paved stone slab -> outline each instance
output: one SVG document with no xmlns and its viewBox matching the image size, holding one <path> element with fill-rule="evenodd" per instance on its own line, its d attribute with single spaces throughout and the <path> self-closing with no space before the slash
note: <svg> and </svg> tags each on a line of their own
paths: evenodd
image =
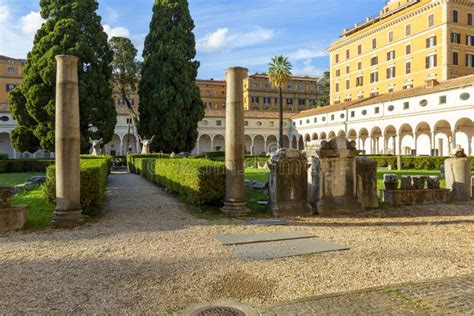
<svg viewBox="0 0 474 316">
<path fill-rule="evenodd" d="M 285 225 L 289 224 L 284 220 L 280 219 L 270 219 L 266 220 L 250 220 L 249 223 L 255 225 L 269 226 L 276 225 Z"/>
<path fill-rule="evenodd" d="M 233 256 L 241 260 L 247 261 L 260 260 L 265 260 L 303 255 L 325 252 L 332 251 L 347 250 L 347 247 L 330 242 L 316 239 L 314 238 L 307 238 L 303 239 L 299 239 L 276 241 L 257 243 L 236 245 L 232 246 L 232 252 Z"/>
<path fill-rule="evenodd" d="M 309 238 L 316 237 L 313 235 L 308 233 L 302 232 L 277 232 L 273 233 L 263 233 L 253 234 L 231 235 L 219 235 L 214 238 L 224 245 L 230 245 L 245 244 L 254 243 L 275 241 L 296 239 Z"/>
</svg>

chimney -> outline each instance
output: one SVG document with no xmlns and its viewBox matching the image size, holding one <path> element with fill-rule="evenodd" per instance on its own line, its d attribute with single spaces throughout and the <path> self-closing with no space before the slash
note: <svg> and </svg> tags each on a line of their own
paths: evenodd
<svg viewBox="0 0 474 316">
<path fill-rule="evenodd" d="M 440 83 L 435 79 L 433 78 L 430 79 L 426 80 L 426 88 L 432 88 Z"/>
</svg>

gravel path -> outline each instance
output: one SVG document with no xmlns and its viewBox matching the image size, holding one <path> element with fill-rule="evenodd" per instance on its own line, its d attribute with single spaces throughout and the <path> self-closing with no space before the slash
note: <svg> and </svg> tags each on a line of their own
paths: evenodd
<svg viewBox="0 0 474 316">
<path fill-rule="evenodd" d="M 455 205 L 451 204 L 405 209 L 403 216 L 387 218 L 377 216 L 297 219 L 287 226 L 262 227 L 249 225 L 244 221 L 225 219 L 206 221 L 192 216 L 188 208 L 159 188 L 134 175 L 126 174 L 113 174 L 109 181 L 109 193 L 105 208 L 106 213 L 99 221 L 74 230 L 44 230 L 37 232 L 19 232 L 0 235 L 0 314 L 25 312 L 90 313 L 105 311 L 109 313 L 168 313 L 178 311 L 192 304 L 223 299 L 239 301 L 254 306 L 269 306 L 277 303 L 310 296 L 406 282 L 413 282 L 473 273 L 474 253 L 471 246 L 474 242 L 474 204 Z M 312 233 L 323 239 L 336 242 L 350 247 L 349 251 L 256 262 L 241 262 L 233 259 L 227 249 L 214 240 L 215 235 L 222 234 L 287 231 L 295 230 Z"/>
</svg>

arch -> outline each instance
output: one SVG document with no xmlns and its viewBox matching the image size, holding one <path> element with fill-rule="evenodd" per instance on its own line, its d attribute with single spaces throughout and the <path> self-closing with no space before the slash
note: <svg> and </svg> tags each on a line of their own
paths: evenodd
<svg viewBox="0 0 474 316">
<path fill-rule="evenodd" d="M 283 135 L 283 148 L 290 148 L 290 140 L 288 136 L 287 135 Z"/>
<path fill-rule="evenodd" d="M 301 135 L 299 136 L 298 145 L 298 150 L 303 150 L 304 148 L 304 142 L 303 135 Z"/>
<path fill-rule="evenodd" d="M 466 118 L 461 118 L 455 123 L 454 134 L 454 141 L 456 145 L 460 145 L 465 151 L 466 155 L 473 155 L 473 147 L 474 127 L 474 123 L 472 119 Z"/>
<path fill-rule="evenodd" d="M 246 154 L 253 154 L 252 137 L 248 135 L 244 135 L 244 149 Z"/>
<path fill-rule="evenodd" d="M 291 148 L 293 149 L 297 149 L 298 144 L 297 143 L 297 138 L 295 135 L 292 137 L 292 141 Z"/>
<path fill-rule="evenodd" d="M 278 151 L 279 145 L 278 139 L 277 137 L 273 135 L 269 135 L 267 138 L 266 143 L 265 153 L 272 153 L 276 152 L 277 149 Z"/>
<path fill-rule="evenodd" d="M 330 139 L 336 137 L 336 133 L 334 131 L 330 131 L 328 135 L 329 140 Z"/>
<path fill-rule="evenodd" d="M 455 128 L 453 129 L 457 132 L 461 132 L 467 134 L 465 135 L 470 135 L 474 134 L 474 121 L 468 118 L 460 118 L 455 124 Z"/>
<path fill-rule="evenodd" d="M 421 122 L 419 123 L 418 123 L 415 129 L 415 134 L 418 135 L 424 134 L 429 135 L 431 131 L 431 129 L 430 125 L 426 122 Z"/>
<path fill-rule="evenodd" d="M 388 125 L 384 130 L 384 136 L 387 137 L 393 137 L 397 135 L 397 129 L 392 125 Z"/>
<path fill-rule="evenodd" d="M 307 143 L 305 142 L 310 142 L 311 140 L 311 136 L 308 134 L 306 134 L 304 138 L 304 142 Z"/>
<path fill-rule="evenodd" d="M 264 153 L 265 153 L 265 139 L 262 135 L 258 135 L 254 137 L 253 155 L 258 155 Z"/>
<path fill-rule="evenodd" d="M 313 133 L 312 136 L 312 140 L 318 140 L 318 136 L 317 133 Z"/>
<path fill-rule="evenodd" d="M 365 153 L 368 153 L 368 149 L 370 144 L 370 139 L 368 130 L 366 128 L 362 128 L 359 132 L 359 136 L 360 142 L 359 149 L 365 151 Z"/>
<path fill-rule="evenodd" d="M 413 129 L 411 125 L 404 123 L 399 129 L 401 152 L 402 155 L 410 155 L 414 154 L 413 149 L 414 148 L 416 148 L 415 140 L 414 136 Z"/>
<path fill-rule="evenodd" d="M 352 129 L 348 131 L 347 138 L 351 140 L 356 140 L 357 138 L 357 132 L 353 129 Z"/>
<path fill-rule="evenodd" d="M 9 133 L 0 133 L 0 153 L 4 153 L 8 154 L 9 159 L 13 159 L 15 155 L 14 154 L 14 150 L 11 144 L 10 136 Z"/>
<path fill-rule="evenodd" d="M 213 147 L 212 151 L 213 150 L 220 151 L 224 151 L 225 149 L 225 138 L 223 135 L 219 134 L 218 134 L 213 137 L 213 143 L 212 141 Z"/>
<path fill-rule="evenodd" d="M 325 132 L 321 132 L 320 137 L 321 140 L 326 139 L 327 139 L 327 136 Z"/>
<path fill-rule="evenodd" d="M 104 148 L 104 153 L 108 155 L 115 156 L 121 155 L 122 153 L 121 143 L 120 136 L 119 136 L 116 134 L 114 134 L 110 142 L 105 145 Z"/>
<path fill-rule="evenodd" d="M 199 154 L 203 154 L 208 152 L 212 150 L 211 142 L 211 138 L 209 135 L 205 134 L 204 134 L 200 136 L 198 140 L 199 150 Z"/>
<path fill-rule="evenodd" d="M 346 137 L 346 135 L 345 131 L 341 130 L 339 130 L 337 134 L 338 137 Z"/>
<path fill-rule="evenodd" d="M 399 150 L 397 150 L 398 145 L 397 144 L 397 130 L 393 125 L 389 125 L 385 127 L 383 136 L 384 138 L 384 154 L 390 154 L 395 155 L 399 153 Z"/>
<path fill-rule="evenodd" d="M 122 154 L 125 155 L 129 152 L 133 153 L 137 153 L 139 150 L 139 146 L 140 146 L 136 137 L 132 134 L 127 134 L 123 137 L 122 150 Z"/>
</svg>

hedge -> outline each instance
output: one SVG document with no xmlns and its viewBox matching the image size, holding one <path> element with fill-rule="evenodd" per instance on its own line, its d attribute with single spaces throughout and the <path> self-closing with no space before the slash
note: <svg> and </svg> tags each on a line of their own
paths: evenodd
<svg viewBox="0 0 474 316">
<path fill-rule="evenodd" d="M 141 161 L 142 167 L 142 175 L 151 181 L 157 183 L 165 188 L 169 191 L 177 194 L 186 202 L 196 205 L 200 205 L 219 204 L 225 198 L 225 170 L 224 163 L 220 162 L 216 162 L 204 159 L 152 159 L 148 158 Z"/>
<path fill-rule="evenodd" d="M 9 159 L 9 155 L 6 153 L 0 153 L 0 160 L 7 160 Z"/>
<path fill-rule="evenodd" d="M 158 159 L 165 159 L 169 158 L 169 154 L 149 154 L 145 155 L 139 154 L 129 154 L 127 157 L 127 163 L 128 171 L 131 173 L 141 174 L 142 166 L 141 166 L 143 158 L 144 159 L 151 159 L 149 158 Z"/>
<path fill-rule="evenodd" d="M 110 158 L 106 157 L 93 158 L 85 157 L 87 158 L 81 157 L 80 168 L 80 175 L 81 205 L 84 214 L 88 214 L 92 213 L 93 209 L 99 207 L 103 204 L 105 193 L 107 178 L 110 166 Z M 56 190 L 56 182 L 55 165 L 48 167 L 46 175 L 47 175 L 47 179 L 45 187 L 45 194 L 48 201 L 55 204 Z"/>
<path fill-rule="evenodd" d="M 54 159 L 13 159 L 11 160 L 0 160 L 0 173 L 10 173 L 31 172 L 46 172 L 47 167 L 54 164 Z"/>
<path fill-rule="evenodd" d="M 407 169 L 430 170 L 440 170 L 441 166 L 448 157 L 430 156 L 402 156 L 402 169 Z M 393 168 L 397 168 L 397 156 L 366 156 L 377 161 L 379 167 L 386 167 L 391 164 Z M 471 161 L 471 170 L 474 170 L 474 157 L 469 157 Z"/>
</svg>

